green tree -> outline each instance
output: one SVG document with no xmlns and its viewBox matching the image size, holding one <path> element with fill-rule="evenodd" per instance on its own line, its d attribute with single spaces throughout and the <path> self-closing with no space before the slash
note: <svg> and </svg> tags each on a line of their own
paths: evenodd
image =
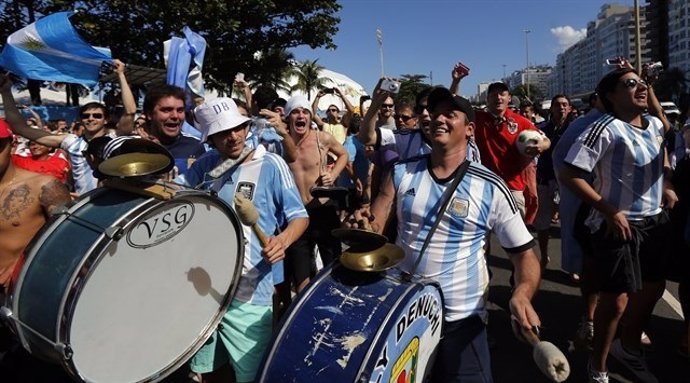
<svg viewBox="0 0 690 383">
<path fill-rule="evenodd" d="M 537 100 L 541 100 L 543 97 L 542 91 L 533 84 L 529 84 L 529 97 L 527 97 L 527 88 L 524 84 L 520 84 L 511 90 L 511 95 L 519 97 L 521 100 L 528 99 L 532 100 L 533 102 Z"/>
<path fill-rule="evenodd" d="M 229 90 L 236 72 L 243 72 L 250 78 L 258 78 L 260 73 L 275 69 L 266 66 L 276 64 L 270 60 L 255 60 L 255 53 L 260 50 L 265 53 L 271 50 L 287 49 L 301 45 L 315 47 L 336 48 L 332 38 L 338 30 L 339 19 L 336 14 L 342 7 L 334 0 L 296 0 L 286 1 L 264 0 L 207 0 L 203 1 L 169 0 L 164 2 L 147 0 L 12 0 L 0 2 L 0 36 L 6 36 L 29 23 L 28 10 L 36 13 L 36 18 L 61 10 L 78 9 L 83 10 L 72 17 L 72 23 L 79 28 L 82 36 L 93 45 L 110 47 L 114 55 L 127 63 L 159 68 L 163 68 L 163 56 L 162 43 L 172 36 L 181 36 L 182 27 L 187 26 L 206 39 L 208 45 L 204 65 L 204 73 L 208 87 Z M 289 66 L 288 62 L 282 62 L 279 71 Z"/>
<path fill-rule="evenodd" d="M 395 99 L 396 103 L 404 102 L 414 104 L 417 94 L 430 86 L 423 81 L 428 77 L 426 75 L 416 74 L 404 74 L 400 76 L 400 90 Z"/>
<path fill-rule="evenodd" d="M 253 87 L 264 86 L 272 87 L 277 90 L 282 90 L 291 94 L 291 88 L 288 82 L 294 71 L 293 65 L 294 61 L 294 55 L 290 52 L 284 49 L 270 49 L 258 55 L 258 60 L 259 64 L 256 71 L 247 76 Z"/>
<path fill-rule="evenodd" d="M 308 60 L 298 64 L 295 68 L 294 74 L 297 80 L 296 84 L 290 89 L 293 91 L 298 90 L 307 94 L 307 98 L 311 101 L 311 91 L 317 89 L 322 88 L 327 80 L 325 77 L 321 77 L 320 74 L 324 67 L 318 64 L 318 59 L 312 61 Z"/>
</svg>

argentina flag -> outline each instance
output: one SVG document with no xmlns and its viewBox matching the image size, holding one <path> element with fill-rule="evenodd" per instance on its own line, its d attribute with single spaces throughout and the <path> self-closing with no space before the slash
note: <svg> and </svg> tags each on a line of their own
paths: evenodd
<svg viewBox="0 0 690 383">
<path fill-rule="evenodd" d="M 111 59 L 110 49 L 93 47 L 84 41 L 71 24 L 69 18 L 75 12 L 59 12 L 44 17 L 10 35 L 0 57 L 0 66 L 19 76 L 31 79 L 83 84 L 90 87 L 97 83 L 100 67 L 104 61 L 110 63 Z"/>
</svg>

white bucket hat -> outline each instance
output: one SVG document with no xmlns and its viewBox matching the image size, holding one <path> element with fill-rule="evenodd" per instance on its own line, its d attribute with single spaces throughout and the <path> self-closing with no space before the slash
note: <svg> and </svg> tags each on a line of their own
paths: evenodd
<svg viewBox="0 0 690 383">
<path fill-rule="evenodd" d="M 206 142 L 209 136 L 224 131 L 233 129 L 241 125 L 250 120 L 250 119 L 240 114 L 235 102 L 231 98 L 222 97 L 204 103 L 194 109 L 194 115 L 195 125 L 202 133 L 201 141 Z"/>
</svg>

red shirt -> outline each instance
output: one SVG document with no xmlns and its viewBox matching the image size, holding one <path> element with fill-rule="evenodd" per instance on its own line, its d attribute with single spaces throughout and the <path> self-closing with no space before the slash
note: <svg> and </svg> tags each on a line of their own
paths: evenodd
<svg viewBox="0 0 690 383">
<path fill-rule="evenodd" d="M 37 173 L 49 175 L 55 177 L 62 183 L 66 182 L 70 167 L 68 161 L 57 154 L 52 154 L 45 160 L 37 160 L 30 156 L 15 155 L 12 156 L 12 161 L 15 166 Z"/>
<path fill-rule="evenodd" d="M 533 159 L 520 154 L 515 144 L 517 137 L 522 130 L 537 130 L 531 121 L 508 109 L 502 119 L 486 111 L 477 111 L 475 115 L 475 140 L 480 152 L 482 164 L 502 178 L 511 190 L 524 191 L 525 185 L 521 173 L 524 167 Z"/>
</svg>

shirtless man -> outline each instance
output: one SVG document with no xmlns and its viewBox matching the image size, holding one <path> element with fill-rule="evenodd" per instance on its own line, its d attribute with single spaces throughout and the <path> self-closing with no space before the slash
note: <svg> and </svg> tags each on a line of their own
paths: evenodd
<svg viewBox="0 0 690 383">
<path fill-rule="evenodd" d="M 69 192 L 63 184 L 53 177 L 42 175 L 12 166 L 11 159 L 12 133 L 7 123 L 0 119 L 0 235 L 3 239 L 0 243 L 0 296 L 4 294 L 12 275 L 15 265 L 19 259 L 28 243 L 45 222 L 55 208 L 70 201 Z"/>
<path fill-rule="evenodd" d="M 331 235 L 331 230 L 340 227 L 339 217 L 336 207 L 326 199 L 314 199 L 311 194 L 311 189 L 316 186 L 333 186 L 335 181 L 348 162 L 348 156 L 344 147 L 331 135 L 312 128 L 312 111 L 310 102 L 303 96 L 294 96 L 288 100 L 285 109 L 288 128 L 297 148 L 297 159 L 289 165 L 310 219 L 309 227 L 303 235 L 288 248 L 286 255 L 286 275 L 294 280 L 299 292 L 307 285 L 312 274 L 311 265 L 311 255 L 314 244 L 318 245 L 323 264 L 327 265 L 341 254 L 341 242 Z M 332 154 L 337 158 L 331 168 L 327 163 L 328 154 Z"/>
<path fill-rule="evenodd" d="M 84 133 L 79 136 L 72 134 L 53 134 L 40 129 L 29 128 L 17 108 L 11 90 L 12 84 L 7 76 L 0 77 L 0 89 L 8 123 L 12 126 L 14 133 L 46 146 L 56 148 L 61 148 L 68 153 L 74 181 L 74 190 L 77 195 L 83 194 L 97 187 L 97 180 L 83 153 L 92 139 L 105 135 L 120 136 L 132 134 L 134 126 L 134 115 L 136 111 L 136 103 L 132 92 L 125 77 L 125 64 L 119 60 L 112 60 L 119 79 L 123 104 L 125 110 L 116 127 L 116 133 L 109 133 L 106 127 L 108 120 L 108 111 L 105 105 L 97 102 L 90 102 L 80 108 L 80 121 L 84 128 Z"/>
</svg>

